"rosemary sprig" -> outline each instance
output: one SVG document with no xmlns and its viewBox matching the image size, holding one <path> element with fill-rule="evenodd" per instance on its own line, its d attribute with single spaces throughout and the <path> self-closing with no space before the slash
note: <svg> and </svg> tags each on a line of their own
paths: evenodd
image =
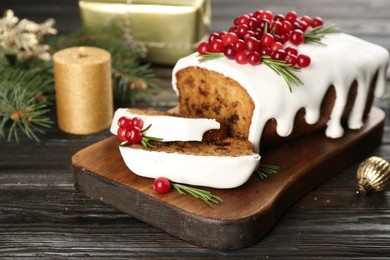
<svg viewBox="0 0 390 260">
<path fill-rule="evenodd" d="M 256 171 L 256 172 L 261 179 L 265 179 L 266 178 L 270 175 L 274 173 L 277 173 L 280 169 L 280 167 L 276 165 L 265 164 L 261 164 L 257 170 Z"/>
<path fill-rule="evenodd" d="M 201 199 L 211 207 L 213 207 L 212 203 L 217 204 L 223 201 L 219 196 L 214 195 L 210 192 L 205 190 L 192 187 L 176 183 L 172 183 L 172 186 L 177 190 L 180 195 L 186 195 L 186 193 L 188 193 L 198 199 Z"/>
<path fill-rule="evenodd" d="M 199 61 L 200 63 L 205 62 L 211 60 L 218 59 L 224 57 L 224 54 L 222 53 L 208 53 L 204 54 L 199 54 L 198 57 L 200 57 Z"/>
<path fill-rule="evenodd" d="M 273 59 L 269 56 L 264 55 L 263 57 L 262 55 L 262 62 L 273 70 L 279 75 L 283 77 L 291 93 L 292 91 L 292 85 L 294 85 L 298 86 L 303 85 L 302 81 L 295 75 L 294 76 L 293 72 L 299 72 L 300 70 L 299 68 L 293 67 L 283 61 L 279 60 L 275 60 Z M 200 56 L 199 62 L 204 62 L 224 57 L 224 53 L 205 53 L 207 54 L 198 55 L 199 58 Z"/>
<path fill-rule="evenodd" d="M 291 93 L 292 91 L 292 85 L 294 85 L 298 86 L 303 85 L 303 82 L 292 72 L 299 72 L 300 70 L 299 68 L 293 67 L 289 64 L 285 63 L 285 61 L 272 59 L 270 56 L 262 56 L 262 62 L 275 71 L 278 75 L 282 76 L 286 83 Z"/>
<path fill-rule="evenodd" d="M 158 147 L 149 143 L 150 140 L 155 141 L 161 141 L 164 139 L 162 138 L 152 137 L 143 135 L 140 142 L 143 146 L 144 147 L 149 149 L 152 148 L 156 148 Z M 148 127 L 144 128 L 141 132 L 143 133 L 150 129 L 152 125 L 151 123 Z"/>
<path fill-rule="evenodd" d="M 335 33 L 339 33 L 341 31 L 336 26 L 329 24 L 325 24 L 325 25 L 309 29 L 304 34 L 306 44 L 307 43 L 315 43 L 319 44 L 324 45 L 322 42 L 322 38 L 327 34 Z"/>
</svg>

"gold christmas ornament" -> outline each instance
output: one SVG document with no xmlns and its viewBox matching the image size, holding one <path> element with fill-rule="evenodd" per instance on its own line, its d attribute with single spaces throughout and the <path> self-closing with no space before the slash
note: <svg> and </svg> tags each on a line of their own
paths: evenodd
<svg viewBox="0 0 390 260">
<path fill-rule="evenodd" d="M 371 191 L 377 192 L 379 191 L 383 191 L 387 186 L 390 182 L 390 164 L 385 160 L 379 157 L 374 156 L 369 158 L 365 161 L 361 163 L 357 170 L 357 175 L 358 183 L 355 188 L 356 194 L 359 195 L 365 196 Z"/>
</svg>

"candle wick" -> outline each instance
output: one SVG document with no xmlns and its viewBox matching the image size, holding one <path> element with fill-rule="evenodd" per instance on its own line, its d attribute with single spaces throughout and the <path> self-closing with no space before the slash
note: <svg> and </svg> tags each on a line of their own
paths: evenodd
<svg viewBox="0 0 390 260">
<path fill-rule="evenodd" d="M 80 47 L 78 51 L 78 57 L 81 58 L 87 57 L 87 53 L 86 55 L 85 50 L 83 47 Z"/>
</svg>

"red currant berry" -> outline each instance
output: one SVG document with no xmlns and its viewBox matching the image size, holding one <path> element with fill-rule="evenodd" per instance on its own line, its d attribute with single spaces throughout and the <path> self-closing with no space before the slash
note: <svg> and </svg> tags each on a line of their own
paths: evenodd
<svg viewBox="0 0 390 260">
<path fill-rule="evenodd" d="M 256 18 L 257 21 L 259 21 L 262 19 L 260 18 L 263 12 L 263 10 L 258 10 L 253 13 L 253 17 Z"/>
<path fill-rule="evenodd" d="M 235 19 L 235 23 L 234 24 L 236 25 L 247 24 L 250 17 L 248 16 L 250 15 L 241 15 L 241 16 Z"/>
<path fill-rule="evenodd" d="M 262 56 L 270 56 L 272 52 L 270 47 L 262 47 L 260 50 L 261 57 Z"/>
<path fill-rule="evenodd" d="M 282 22 L 282 26 L 284 34 L 285 33 L 289 33 L 292 29 L 292 24 L 288 21 L 286 20 Z"/>
<path fill-rule="evenodd" d="M 253 51 L 257 51 L 258 50 L 260 46 L 260 42 L 254 37 L 250 37 L 245 40 L 246 47 L 246 51 L 247 50 L 251 52 Z"/>
<path fill-rule="evenodd" d="M 248 20 L 247 24 L 251 29 L 256 28 L 256 27 L 258 23 L 256 18 L 252 17 Z"/>
<path fill-rule="evenodd" d="M 227 34 L 223 36 L 222 41 L 223 39 L 223 44 L 226 46 L 232 44 L 233 44 L 238 41 L 238 37 L 235 33 L 231 32 L 228 32 Z"/>
<path fill-rule="evenodd" d="M 270 21 L 273 19 L 273 15 L 271 11 L 267 10 L 266 10 L 260 15 L 260 19 L 266 19 Z"/>
<path fill-rule="evenodd" d="M 297 65 L 301 68 L 305 68 L 309 66 L 311 62 L 311 60 L 309 56 L 303 54 L 299 54 L 297 58 L 298 58 Z"/>
<path fill-rule="evenodd" d="M 283 48 L 283 47 L 282 43 L 278 42 L 275 42 L 271 47 L 271 51 L 274 52 L 278 50 Z"/>
<path fill-rule="evenodd" d="M 314 17 L 312 20 L 311 25 L 313 28 L 318 27 L 323 25 L 324 23 L 321 17 Z"/>
<path fill-rule="evenodd" d="M 123 142 L 127 141 L 126 136 L 127 129 L 125 128 L 118 128 L 117 133 L 118 139 Z"/>
<path fill-rule="evenodd" d="M 167 178 L 163 177 L 159 177 L 155 179 L 153 183 L 153 187 L 157 193 L 161 194 L 165 194 L 165 193 L 169 192 L 169 191 L 171 187 L 170 181 Z"/>
<path fill-rule="evenodd" d="M 285 16 L 282 14 L 278 14 L 274 16 L 273 20 L 276 21 L 282 22 L 285 21 Z"/>
<path fill-rule="evenodd" d="M 119 128 L 123 128 L 125 129 L 131 126 L 132 126 L 132 120 L 131 118 L 126 116 L 123 116 L 118 119 L 118 124 Z"/>
<path fill-rule="evenodd" d="M 262 34 L 263 36 L 263 31 L 259 28 L 255 28 L 254 31 L 254 35 L 257 39 L 261 39 Z"/>
<path fill-rule="evenodd" d="M 224 45 L 222 41 L 223 40 L 217 39 L 213 41 L 210 44 L 210 52 L 216 53 L 221 52 L 223 52 L 225 46 Z"/>
<path fill-rule="evenodd" d="M 268 47 L 273 46 L 271 45 L 275 42 L 274 37 L 272 34 L 268 33 L 267 33 L 263 35 L 262 34 L 261 41 L 262 46 Z"/>
<path fill-rule="evenodd" d="M 250 29 L 248 25 L 246 24 L 240 24 L 242 25 L 238 25 L 237 30 L 237 34 L 239 37 L 243 37 L 248 31 Z"/>
<path fill-rule="evenodd" d="M 285 59 L 286 64 L 288 64 L 292 66 L 293 67 L 297 64 L 297 60 L 298 60 L 296 55 L 292 54 L 288 54 Z"/>
<path fill-rule="evenodd" d="M 203 42 L 198 45 L 198 50 L 199 54 L 201 54 L 202 55 L 207 53 L 210 52 L 210 47 L 208 42 Z"/>
<path fill-rule="evenodd" d="M 279 49 L 277 50 L 271 54 L 271 58 L 275 60 L 284 60 L 286 56 L 286 54 L 284 50 L 283 49 Z"/>
<path fill-rule="evenodd" d="M 300 29 L 297 29 L 293 30 L 290 34 L 290 42 L 295 45 L 299 45 L 303 43 L 304 41 L 304 35 L 303 31 L 299 30 Z"/>
<path fill-rule="evenodd" d="M 245 40 L 250 37 L 255 37 L 255 35 L 254 31 L 250 30 L 243 36 L 244 41 Z"/>
<path fill-rule="evenodd" d="M 267 30 L 267 32 L 269 31 L 270 21 L 266 19 L 264 19 L 260 21 L 258 25 L 258 29 L 259 27 L 263 32 Z"/>
<path fill-rule="evenodd" d="M 234 59 L 237 52 L 236 51 L 233 46 L 234 45 L 229 45 L 225 47 L 224 51 L 224 55 L 229 59 Z"/>
<path fill-rule="evenodd" d="M 285 51 L 287 55 L 293 54 L 293 55 L 297 56 L 298 54 L 298 50 L 292 47 L 289 47 L 285 48 Z"/>
<path fill-rule="evenodd" d="M 286 34 L 282 34 L 279 39 L 279 42 L 283 43 L 282 44 L 286 43 L 289 39 L 290 36 L 289 33 L 284 33 Z"/>
<path fill-rule="evenodd" d="M 242 51 L 238 52 L 237 52 L 235 56 L 235 61 L 239 64 L 246 64 L 248 61 L 248 54 L 247 56 L 246 52 Z"/>
<path fill-rule="evenodd" d="M 283 31 L 282 23 L 278 21 L 275 21 L 271 23 L 270 28 L 270 29 L 273 34 L 280 35 L 284 32 Z"/>
<path fill-rule="evenodd" d="M 132 119 L 132 124 L 140 129 L 144 128 L 143 127 L 143 122 L 141 118 L 135 117 Z"/>
<path fill-rule="evenodd" d="M 220 37 L 218 33 L 214 32 L 215 33 L 211 33 L 208 38 L 208 41 L 211 42 L 217 39 L 220 39 Z"/>
<path fill-rule="evenodd" d="M 132 126 L 128 128 L 125 135 L 127 141 L 132 144 L 135 144 L 140 142 L 142 138 L 142 131 L 138 127 Z"/>
<path fill-rule="evenodd" d="M 219 37 L 222 41 L 223 37 L 228 33 L 226 31 L 222 31 L 220 32 L 219 33 Z"/>
<path fill-rule="evenodd" d="M 261 55 L 257 52 L 252 52 L 248 54 L 248 63 L 252 65 L 257 65 L 261 63 Z"/>
<path fill-rule="evenodd" d="M 239 39 L 233 46 L 237 53 L 238 52 L 242 51 L 244 50 L 246 46 L 245 42 L 241 39 Z"/>
<path fill-rule="evenodd" d="M 231 26 L 228 31 L 228 32 L 232 32 L 236 33 L 237 31 L 237 26 Z"/>
<path fill-rule="evenodd" d="M 287 13 L 285 17 L 288 22 L 293 23 L 297 18 L 298 17 L 296 12 L 294 11 L 290 11 L 288 12 Z"/>
<path fill-rule="evenodd" d="M 312 18 L 310 16 L 306 15 L 305 15 L 301 17 L 300 18 L 300 19 L 310 26 L 312 22 Z"/>
<path fill-rule="evenodd" d="M 303 31 L 303 32 L 306 31 L 309 26 L 309 25 L 306 21 L 298 19 L 293 23 L 293 25 L 295 29 L 299 29 Z"/>
</svg>

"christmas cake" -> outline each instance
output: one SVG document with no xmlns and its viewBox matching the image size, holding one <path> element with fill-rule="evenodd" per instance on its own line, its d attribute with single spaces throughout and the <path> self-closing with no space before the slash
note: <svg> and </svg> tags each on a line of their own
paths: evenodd
<svg viewBox="0 0 390 260">
<path fill-rule="evenodd" d="M 373 102 L 373 97 L 384 94 L 386 71 L 389 61 L 389 52 L 383 48 L 339 31 L 332 26 L 324 24 L 321 18 L 300 17 L 294 12 L 274 16 L 270 11 L 259 11 L 236 18 L 232 27 L 226 32 L 212 33 L 207 41 L 200 44 L 197 52 L 179 60 L 173 69 L 172 85 L 178 96 L 178 115 L 121 109 L 116 112 L 111 129 L 123 142 L 119 149 L 127 166 L 136 174 L 150 178 L 165 177 L 175 182 L 219 188 L 232 188 L 242 185 L 259 166 L 260 148 L 323 129 L 329 138 L 343 137 L 344 128 L 357 129 L 361 128 Z M 206 131 L 226 128 L 227 134 L 221 138 L 211 137 L 205 140 Z"/>
<path fill-rule="evenodd" d="M 336 31 L 330 26 L 325 26 L 320 18 L 299 17 L 293 12 L 273 17 L 269 11 L 257 12 L 238 17 L 229 31 L 211 34 L 208 41 L 200 44 L 197 52 L 179 60 L 174 68 L 172 76 L 172 85 L 178 96 L 180 115 L 215 118 L 226 122 L 229 136 L 241 139 L 248 139 L 254 146 L 256 152 L 260 152 L 260 139 L 262 148 L 284 139 L 306 134 L 316 130 L 325 128 L 325 135 L 331 138 L 342 137 L 345 126 L 351 129 L 360 129 L 372 104 L 374 93 L 377 97 L 384 93 L 386 72 L 390 56 L 386 49 L 350 35 Z M 286 68 L 291 74 L 286 75 L 286 70 L 277 66 L 283 63 L 292 65 Z M 265 33 L 263 21 L 268 31 L 273 33 Z M 314 42 L 307 41 L 316 35 Z M 305 28 L 300 27 L 298 20 Z M 280 25 L 281 29 L 274 24 Z"/>
</svg>

